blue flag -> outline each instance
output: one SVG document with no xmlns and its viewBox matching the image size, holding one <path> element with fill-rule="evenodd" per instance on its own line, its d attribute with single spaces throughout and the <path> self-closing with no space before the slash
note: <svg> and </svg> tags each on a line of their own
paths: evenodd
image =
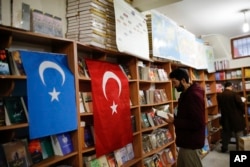
<svg viewBox="0 0 250 167">
<path fill-rule="evenodd" d="M 74 77 L 68 66 L 67 61 L 67 56 L 63 54 L 47 53 L 43 52 L 23 51 L 19 51 L 27 77 L 28 104 L 29 122 L 29 128 L 30 138 L 32 139 L 74 130 L 77 128 L 77 116 L 76 103 L 75 90 Z"/>
</svg>

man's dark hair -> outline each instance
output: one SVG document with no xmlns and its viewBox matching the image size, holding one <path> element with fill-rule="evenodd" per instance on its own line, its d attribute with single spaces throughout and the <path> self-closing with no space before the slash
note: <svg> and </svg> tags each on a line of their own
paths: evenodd
<svg viewBox="0 0 250 167">
<path fill-rule="evenodd" d="M 189 76 L 186 70 L 182 68 L 176 68 L 178 69 L 174 69 L 169 75 L 169 78 L 173 79 L 174 78 L 180 81 L 180 80 L 185 79 L 186 82 L 189 83 Z"/>
<path fill-rule="evenodd" d="M 224 84 L 224 88 L 226 88 L 232 86 L 232 83 L 231 82 L 227 82 Z"/>
</svg>

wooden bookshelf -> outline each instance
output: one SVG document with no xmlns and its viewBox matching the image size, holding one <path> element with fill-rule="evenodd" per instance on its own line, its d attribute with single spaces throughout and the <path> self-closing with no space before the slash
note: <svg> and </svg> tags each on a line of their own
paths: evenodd
<svg viewBox="0 0 250 167">
<path fill-rule="evenodd" d="M 248 98 L 248 95 L 250 95 L 250 90 L 248 86 L 250 86 L 250 84 L 247 84 L 250 82 L 250 78 L 249 73 L 250 67 L 243 67 L 239 68 L 235 68 L 222 70 L 216 72 L 215 74 L 217 87 L 222 87 L 222 89 L 224 89 L 223 84 L 228 81 L 232 82 L 233 86 L 233 91 L 237 92 L 239 95 L 246 98 L 245 107 L 245 112 L 244 117 L 245 115 L 246 129 L 246 133 L 249 134 L 250 132 L 250 122 L 249 124 L 250 119 L 249 115 L 250 113 L 248 112 L 250 105 L 250 98 Z M 218 91 L 217 89 L 217 93 L 220 93 L 219 89 Z"/>
</svg>

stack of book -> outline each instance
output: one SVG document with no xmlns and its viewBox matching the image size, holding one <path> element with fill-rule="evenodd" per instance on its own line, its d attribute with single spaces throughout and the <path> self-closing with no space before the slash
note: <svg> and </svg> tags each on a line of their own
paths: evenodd
<svg viewBox="0 0 250 167">
<path fill-rule="evenodd" d="M 154 56 L 153 55 L 153 51 L 152 38 L 152 26 L 151 22 L 152 18 L 151 20 L 151 15 L 152 14 L 148 13 L 146 14 L 145 14 L 147 26 L 148 32 L 149 45 L 149 49 L 150 57 Z"/>
<path fill-rule="evenodd" d="M 112 2 L 108 1 L 107 7 L 106 10 L 107 15 L 106 26 L 107 24 L 106 33 L 106 38 L 107 36 L 106 41 L 107 39 L 106 44 L 106 48 L 107 50 L 118 51 L 117 49 L 116 40 L 116 33 L 115 28 L 116 30 L 115 19 L 114 6 Z"/>
<path fill-rule="evenodd" d="M 79 31 L 80 29 L 79 36 L 79 41 L 85 44 L 97 46 L 103 48 L 105 48 L 106 38 L 106 13 L 107 3 L 106 1 L 88 0 L 84 0 L 86 1 L 81 1 L 79 4 Z"/>
<path fill-rule="evenodd" d="M 79 41 L 84 44 L 89 45 L 95 46 L 109 50 L 117 51 L 116 39 L 115 24 L 115 18 L 113 2 L 102 0 L 67 0 L 67 11 L 66 15 L 67 21 L 67 29 L 66 38 L 67 38 Z"/>
<path fill-rule="evenodd" d="M 67 22 L 67 27 L 66 38 L 74 40 L 78 40 L 79 32 L 79 15 L 78 11 L 79 5 L 79 0 L 67 0 L 66 16 Z"/>
</svg>

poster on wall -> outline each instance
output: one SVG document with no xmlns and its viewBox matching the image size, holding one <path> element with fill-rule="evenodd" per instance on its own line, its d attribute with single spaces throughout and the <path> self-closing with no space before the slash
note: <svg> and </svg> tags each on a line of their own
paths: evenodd
<svg viewBox="0 0 250 167">
<path fill-rule="evenodd" d="M 121 52 L 127 53 L 144 59 L 149 59 L 149 49 L 148 34 L 147 27 L 145 19 L 145 17 L 128 4 L 122 0 L 114 0 L 115 17 L 116 31 L 116 42 L 118 50 Z"/>
<path fill-rule="evenodd" d="M 196 39 L 195 35 L 185 29 L 181 27 L 178 27 L 178 36 L 177 34 L 178 42 L 178 46 L 180 54 L 180 59 L 181 63 L 182 63 L 189 66 L 194 67 L 196 60 L 196 56 L 197 46 Z"/>
<path fill-rule="evenodd" d="M 164 15 L 156 11 L 152 10 L 151 13 L 152 18 L 151 22 L 152 30 L 152 39 L 153 51 L 153 55 L 156 57 L 164 58 L 172 60 L 179 61 L 180 59 L 178 44 L 177 39 L 177 29 L 178 25 L 173 21 Z"/>
<path fill-rule="evenodd" d="M 206 52 L 206 48 L 201 39 L 196 39 L 195 46 L 196 44 L 195 49 L 195 61 L 193 66 L 195 67 L 193 68 L 200 69 L 207 69 L 208 65 L 207 63 Z"/>
</svg>

